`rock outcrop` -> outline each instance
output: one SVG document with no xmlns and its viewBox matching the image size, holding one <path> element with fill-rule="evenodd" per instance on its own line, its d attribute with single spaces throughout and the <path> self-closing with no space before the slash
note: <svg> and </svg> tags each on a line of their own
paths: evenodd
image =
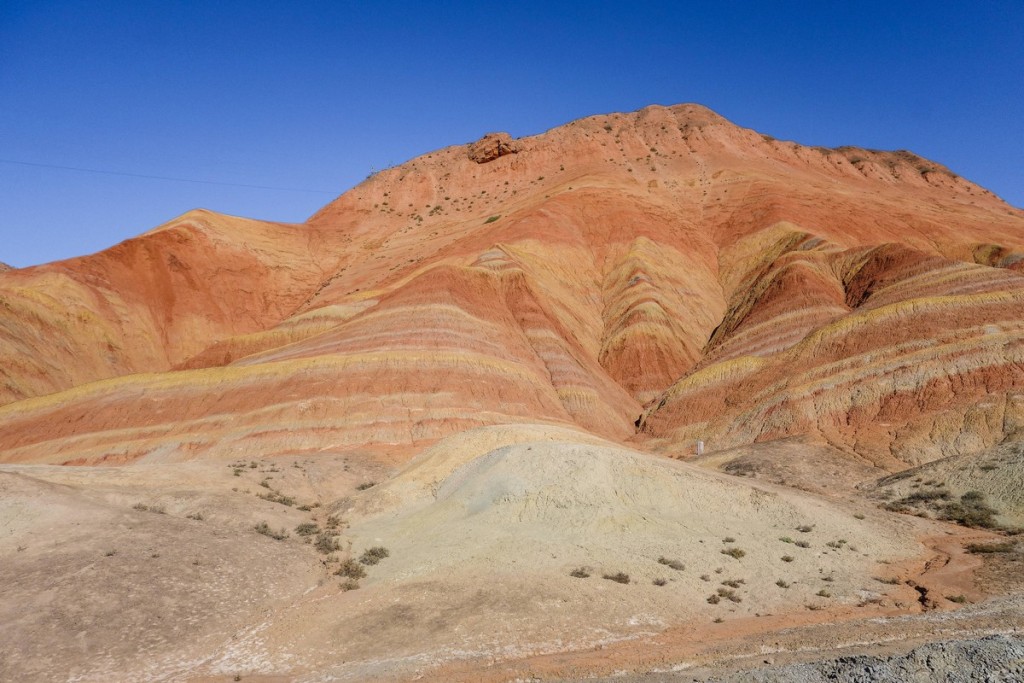
<svg viewBox="0 0 1024 683">
<path fill-rule="evenodd" d="M 469 146 L 467 152 L 470 159 L 479 164 L 487 163 L 506 155 L 518 153 L 519 147 L 508 133 L 499 132 L 495 133 L 488 133 L 479 140 Z"/>
</svg>

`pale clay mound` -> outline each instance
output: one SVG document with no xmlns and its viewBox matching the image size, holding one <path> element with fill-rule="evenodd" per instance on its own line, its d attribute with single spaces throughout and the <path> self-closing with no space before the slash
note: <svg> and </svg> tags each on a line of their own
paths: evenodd
<svg viewBox="0 0 1024 683">
<path fill-rule="evenodd" d="M 836 505 L 770 486 L 755 486 L 690 466 L 616 447 L 566 442 L 532 441 L 494 448 L 495 430 L 472 431 L 481 443 L 479 456 L 467 460 L 471 436 L 459 436 L 454 468 L 441 444 L 378 490 L 369 490 L 352 502 L 353 524 L 348 533 L 356 553 L 378 544 L 390 549 L 390 557 L 374 568 L 359 595 L 391 596 L 393 606 L 382 613 L 375 599 L 358 600 L 348 613 L 350 624 L 372 627 L 343 629 L 367 655 L 398 657 L 428 652 L 531 654 L 651 632 L 688 618 L 707 619 L 802 609 L 807 605 L 856 604 L 877 595 L 879 562 L 899 559 L 920 550 L 901 524 L 872 515 L 862 521 Z M 725 580 L 744 580 L 736 591 L 742 601 L 706 602 Z M 630 575 L 629 586 L 600 578 L 619 571 Z M 421 475 L 434 465 L 452 472 L 439 479 Z M 679 572 L 657 562 L 660 557 L 681 561 L 686 567 Z M 807 550 L 778 540 L 786 536 L 811 543 Z M 730 547 L 744 550 L 739 560 L 721 553 Z M 587 567 L 590 578 L 573 578 L 571 571 Z M 398 503 L 394 490 L 408 493 L 410 504 Z M 801 533 L 796 528 L 813 524 L 813 531 Z M 780 578 L 792 586 L 783 589 L 775 584 Z M 665 586 L 652 585 L 659 577 L 668 580 Z M 825 588 L 831 597 L 815 595 Z"/>
</svg>

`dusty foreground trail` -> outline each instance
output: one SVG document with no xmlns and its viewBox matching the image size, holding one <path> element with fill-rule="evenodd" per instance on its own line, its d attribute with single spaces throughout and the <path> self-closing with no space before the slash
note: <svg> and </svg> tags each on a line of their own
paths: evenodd
<svg viewBox="0 0 1024 683">
<path fill-rule="evenodd" d="M 928 539 L 931 554 L 908 565 L 898 574 L 901 586 L 894 608 L 821 610 L 781 615 L 763 615 L 716 624 L 699 621 L 673 626 L 654 636 L 611 644 L 581 652 L 556 654 L 486 665 L 467 663 L 447 667 L 436 678 L 457 681 L 550 680 L 562 682 L 585 680 L 632 683 L 655 683 L 677 681 L 759 682 L 876 681 L 1024 681 L 1024 576 L 1020 557 L 980 557 L 964 552 L 963 544 L 991 541 L 988 534 L 952 529 L 950 535 Z M 961 606 L 947 598 L 962 596 L 965 589 L 980 602 Z"/>
<path fill-rule="evenodd" d="M 148 462 L 109 468 L 11 465 L 0 468 L 0 679 L 40 681 L 230 681 L 571 680 L 614 675 L 643 680 L 703 679 L 854 654 L 898 654 L 922 643 L 1017 633 L 1024 622 L 1024 564 L 1013 540 L 999 553 L 971 554 L 965 545 L 1007 543 L 1001 535 L 884 511 L 860 497 L 825 496 L 724 474 L 632 450 L 574 430 L 541 424 L 469 430 L 429 448 L 398 470 L 363 453 L 343 452 L 259 460 Z"/>
</svg>

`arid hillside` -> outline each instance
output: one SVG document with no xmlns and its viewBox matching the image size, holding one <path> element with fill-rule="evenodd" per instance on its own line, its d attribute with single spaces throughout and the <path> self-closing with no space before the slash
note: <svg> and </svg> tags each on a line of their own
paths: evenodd
<svg viewBox="0 0 1024 683">
<path fill-rule="evenodd" d="M 492 133 L 471 144 L 447 147 L 374 175 L 300 224 L 288 225 L 194 211 L 98 254 L 0 274 L 0 680 L 51 681 L 573 680 L 603 675 L 639 681 L 738 675 L 769 665 L 811 676 L 857 660 L 898 668 L 920 655 L 954 671 L 976 650 L 1000 672 L 1024 620 L 1024 556 L 1017 538 L 1024 515 L 1024 213 L 945 168 L 908 152 L 810 148 L 737 127 L 701 106 L 684 105 L 585 118 L 529 138 Z"/>
<path fill-rule="evenodd" d="M 632 441 L 679 457 L 692 452 L 698 438 L 711 450 L 798 435 L 889 470 L 980 450 L 1014 437 L 1021 422 L 1024 214 L 948 170 L 908 152 L 810 148 L 743 130 L 696 104 L 586 118 L 527 139 L 492 134 L 473 144 L 445 148 L 372 176 L 300 225 L 278 225 L 196 211 L 99 254 L 0 274 L 0 400 L 0 462 L 100 463 L 367 448 L 398 462 L 444 436 L 478 425 L 529 422 L 573 425 L 618 442 Z"/>
</svg>

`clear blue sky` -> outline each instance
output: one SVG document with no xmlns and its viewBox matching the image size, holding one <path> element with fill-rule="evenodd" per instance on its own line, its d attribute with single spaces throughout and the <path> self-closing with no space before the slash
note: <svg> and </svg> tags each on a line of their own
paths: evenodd
<svg viewBox="0 0 1024 683">
<path fill-rule="evenodd" d="M 195 207 L 272 220 L 300 221 L 371 172 L 436 148 L 472 140 L 488 130 L 506 130 L 516 136 L 534 134 L 585 115 L 637 109 L 649 104 L 703 103 L 740 125 L 807 144 L 911 149 L 990 189 L 1017 206 L 1024 206 L 1024 2 L 661 2 L 261 2 L 28 2 L 0 0 L 0 160 L 237 184 L 324 191 L 319 193 L 200 184 L 0 163 L 0 261 L 23 266 L 101 250 Z"/>
</svg>

